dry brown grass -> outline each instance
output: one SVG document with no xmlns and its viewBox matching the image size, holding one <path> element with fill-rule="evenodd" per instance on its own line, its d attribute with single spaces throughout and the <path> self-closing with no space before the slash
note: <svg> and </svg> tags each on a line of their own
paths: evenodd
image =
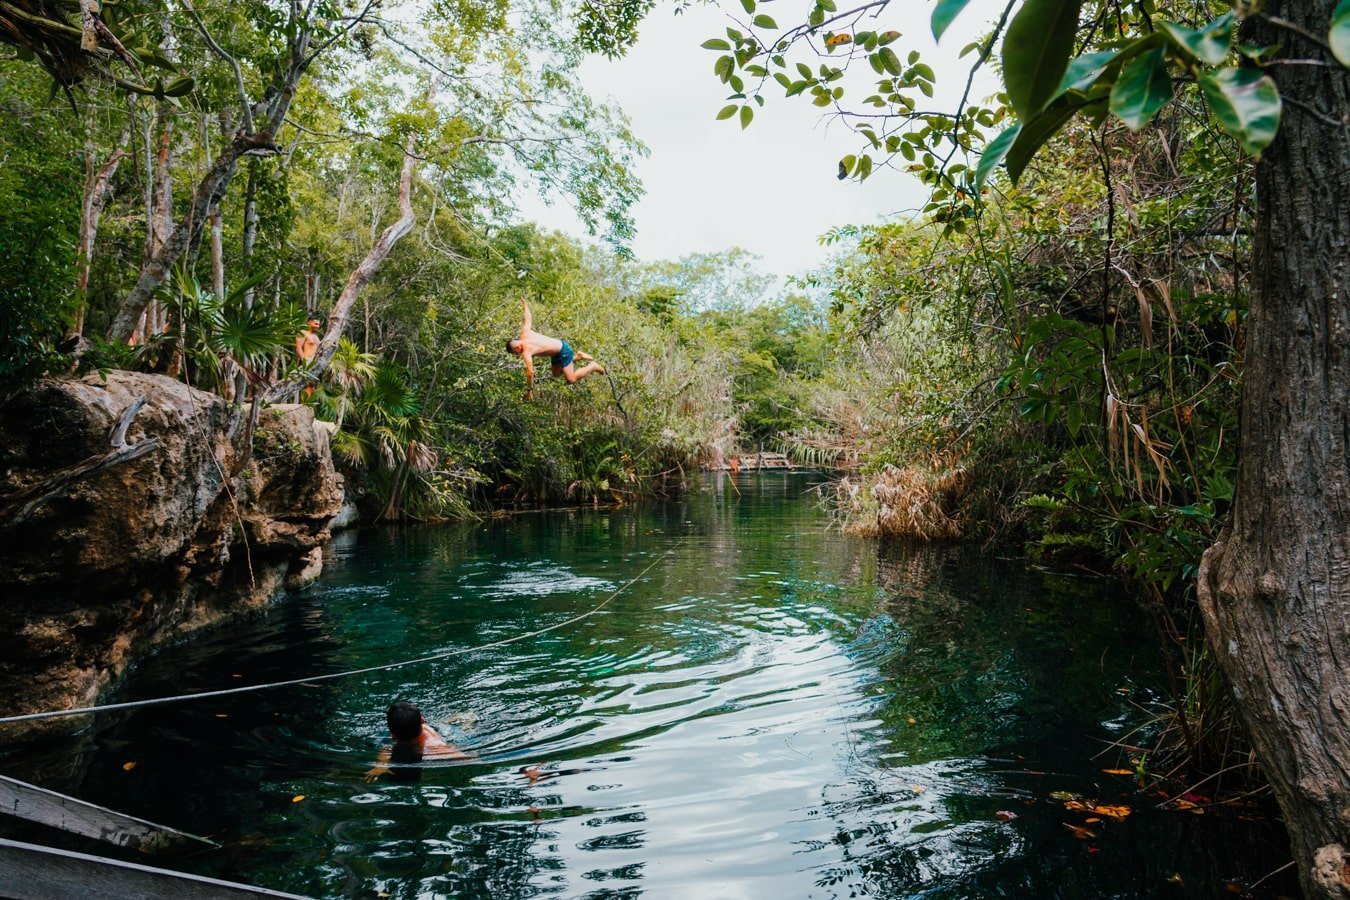
<svg viewBox="0 0 1350 900">
<path fill-rule="evenodd" d="M 966 531 L 963 503 L 971 488 L 973 479 L 956 454 L 936 454 L 928 460 L 898 468 L 889 466 L 880 472 L 842 479 L 837 489 L 846 532 L 864 536 L 890 536 L 930 542 L 962 539 Z"/>
</svg>

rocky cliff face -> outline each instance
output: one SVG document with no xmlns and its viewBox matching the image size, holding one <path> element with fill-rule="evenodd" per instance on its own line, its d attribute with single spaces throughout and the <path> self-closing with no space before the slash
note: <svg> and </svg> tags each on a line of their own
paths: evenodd
<svg viewBox="0 0 1350 900">
<path fill-rule="evenodd" d="M 326 428 L 303 406 L 277 406 L 262 410 L 250 454 L 244 444 L 246 417 L 221 399 L 161 376 L 111 371 L 104 377 L 44 381 L 0 406 L 0 716 L 91 704 L 138 656 L 157 645 L 267 602 L 288 579 L 293 586 L 316 575 L 329 523 L 342 507 L 343 485 L 331 462 Z M 79 719 L 54 719 L 22 734 L 73 731 L 87 723 Z M 145 401 L 126 427 L 123 450 L 116 451 L 118 421 L 140 397 Z"/>
</svg>

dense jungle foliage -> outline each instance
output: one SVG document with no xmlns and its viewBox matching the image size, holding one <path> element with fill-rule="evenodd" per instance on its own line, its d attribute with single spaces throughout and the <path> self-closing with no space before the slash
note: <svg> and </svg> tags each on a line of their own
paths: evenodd
<svg viewBox="0 0 1350 900">
<path fill-rule="evenodd" d="M 997 47 L 1006 92 L 931 112 L 935 72 L 863 16 L 886 2 L 840 12 L 831 0 L 808 3 L 805 21 L 778 23 L 749 0 L 735 23 L 705 43 L 730 101 L 716 116 L 749 127 L 771 91 L 807 99 L 857 132 L 861 149 L 839 161 L 840 178 L 867 179 L 886 167 L 914 172 L 932 191 L 920 216 L 829 233 L 836 261 L 778 291 L 739 250 L 656 263 L 626 257 L 641 145 L 621 113 L 587 97 L 575 80 L 582 52 L 623 53 L 652 4 L 434 3 L 414 16 L 385 16 L 376 6 L 245 3 L 197 10 L 124 2 L 111 23 L 135 47 L 73 71 L 66 32 L 46 34 L 0 65 L 0 283 L 5 295 L 0 373 L 7 390 L 40 373 L 121 365 L 167 372 L 244 404 L 290 382 L 340 429 L 334 443 L 383 516 L 462 516 L 491 502 L 620 500 L 678 489 L 690 467 L 765 446 L 838 471 L 842 524 L 858 532 L 930 539 L 1018 540 L 1044 561 L 1122 574 L 1139 587 L 1176 664 L 1171 732 L 1190 760 L 1216 771 L 1246 759 L 1201 636 L 1193 589 L 1202 551 L 1213 543 L 1234 498 L 1239 384 L 1252 281 L 1255 163 L 1290 110 L 1264 68 L 1279 49 L 1238 34 L 1265 14 L 1217 3 L 1025 3 L 965 52 L 984 65 Z M 526 404 L 518 362 L 500 347 L 518 328 L 521 297 L 535 305 L 536 326 L 598 357 L 610 370 L 575 387 L 552 383 Z M 588 246 L 519 221 L 510 198 L 526 189 L 572 204 L 602 243 Z M 328 321 L 321 366 L 298 367 L 290 344 L 310 314 Z M 1350 11 L 1343 2 L 1328 27 L 1321 67 L 1344 63 Z M 939 37 L 966 2 L 941 0 L 931 11 Z M 119 325 L 142 317 L 128 344 Z"/>
<path fill-rule="evenodd" d="M 547 3 L 436 4 L 413 22 L 355 6 L 318 9 L 346 29 L 292 6 L 291 34 L 307 24 L 327 45 L 297 82 L 276 151 L 243 153 L 196 223 L 201 188 L 232 134 L 242 134 L 238 97 L 276 96 L 268 84 L 290 65 L 271 4 L 169 11 L 154 3 L 122 6 L 115 27 L 136 36 L 140 75 L 167 72 L 154 86 L 127 82 L 130 64 L 111 57 L 101 71 L 70 78 L 37 48 L 48 73 L 23 59 L 0 62 L 0 267 L 5 297 L 0 381 L 7 392 L 40 374 L 119 367 L 167 373 L 247 406 L 252 398 L 304 400 L 340 427 L 333 445 L 374 513 L 387 517 L 452 518 L 498 503 L 619 501 L 680 490 L 691 467 L 774 442 L 792 423 L 782 381 L 813 376 L 825 352 L 823 316 L 801 295 L 768 296 L 771 281 L 742 250 L 646 264 L 628 258 L 629 207 L 640 191 L 631 163 L 645 151 L 619 110 L 591 101 L 575 82 L 581 54 L 569 31 L 542 36 L 541 22 L 567 18 L 566 8 Z M 599 358 L 610 371 L 572 387 L 544 378 L 535 403 L 525 403 L 520 361 L 502 350 L 504 340 L 519 332 L 522 297 L 534 306 L 536 326 Z M 522 223 L 511 200 L 527 190 L 572 205 L 602 243 L 587 245 Z M 189 236 L 127 341 L 108 332 L 176 227 Z M 376 264 L 349 312 L 338 313 L 355 272 L 399 213 L 402 166 L 414 225 Z M 311 316 L 341 336 L 327 365 L 300 366 L 293 343 Z M 305 390 L 270 394 L 289 380 Z"/>
</svg>

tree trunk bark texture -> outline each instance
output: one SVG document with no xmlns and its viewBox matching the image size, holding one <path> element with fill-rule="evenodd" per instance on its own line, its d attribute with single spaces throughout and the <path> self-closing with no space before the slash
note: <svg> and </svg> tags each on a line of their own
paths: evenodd
<svg viewBox="0 0 1350 900">
<path fill-rule="evenodd" d="M 1284 815 L 1304 891 L 1309 898 L 1350 898 L 1350 460 L 1350 122 L 1350 74 L 1323 49 L 1285 28 L 1262 35 L 1261 44 L 1283 44 L 1286 59 L 1325 59 L 1331 66 L 1286 65 L 1269 68 L 1285 100 L 1278 136 L 1257 164 L 1257 228 L 1244 355 L 1239 468 L 1230 524 L 1202 561 L 1198 592 L 1208 640 L 1229 681 L 1249 735 Z M 1266 12 L 1294 23 L 1313 35 L 1325 35 L 1336 0 L 1285 0 L 1267 5 Z"/>
<path fill-rule="evenodd" d="M 86 166 L 87 174 L 83 198 L 81 219 L 77 251 L 78 271 L 76 288 L 78 308 L 72 332 L 82 336 L 88 300 L 88 287 L 92 268 L 94 244 L 102 212 L 112 195 L 111 182 L 122 160 L 130 155 L 125 150 L 131 134 L 129 122 L 121 132 L 115 149 L 110 158 L 101 166 L 95 168 L 92 141 L 86 148 Z"/>
<path fill-rule="evenodd" d="M 362 290 L 378 270 L 396 243 L 411 230 L 416 220 L 411 202 L 411 184 L 416 160 L 414 154 L 415 138 L 409 137 L 406 143 L 398 190 L 399 217 L 381 232 L 362 261 L 350 275 L 329 316 L 327 326 L 309 368 L 310 377 L 317 378 L 325 371 L 335 353 L 353 307 Z M 292 379 L 275 384 L 268 392 L 266 400 L 275 402 L 297 390 L 301 383 Z"/>
</svg>

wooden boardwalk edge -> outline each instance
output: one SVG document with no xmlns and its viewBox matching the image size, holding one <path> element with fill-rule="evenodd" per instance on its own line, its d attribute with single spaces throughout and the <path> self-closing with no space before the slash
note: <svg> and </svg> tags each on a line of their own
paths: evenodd
<svg viewBox="0 0 1350 900">
<path fill-rule="evenodd" d="M 47 847 L 0 839 L 0 896 L 26 900 L 132 900 L 136 898 L 181 898 L 185 900 L 245 900 L 249 898 L 279 898 L 306 899 L 294 895 L 251 886 Z"/>
<path fill-rule="evenodd" d="M 21 781 L 0 775 L 0 812 L 34 822 L 120 846 L 147 852 L 158 852 L 181 847 L 216 848 L 220 845 L 204 838 L 131 816 Z"/>
</svg>

